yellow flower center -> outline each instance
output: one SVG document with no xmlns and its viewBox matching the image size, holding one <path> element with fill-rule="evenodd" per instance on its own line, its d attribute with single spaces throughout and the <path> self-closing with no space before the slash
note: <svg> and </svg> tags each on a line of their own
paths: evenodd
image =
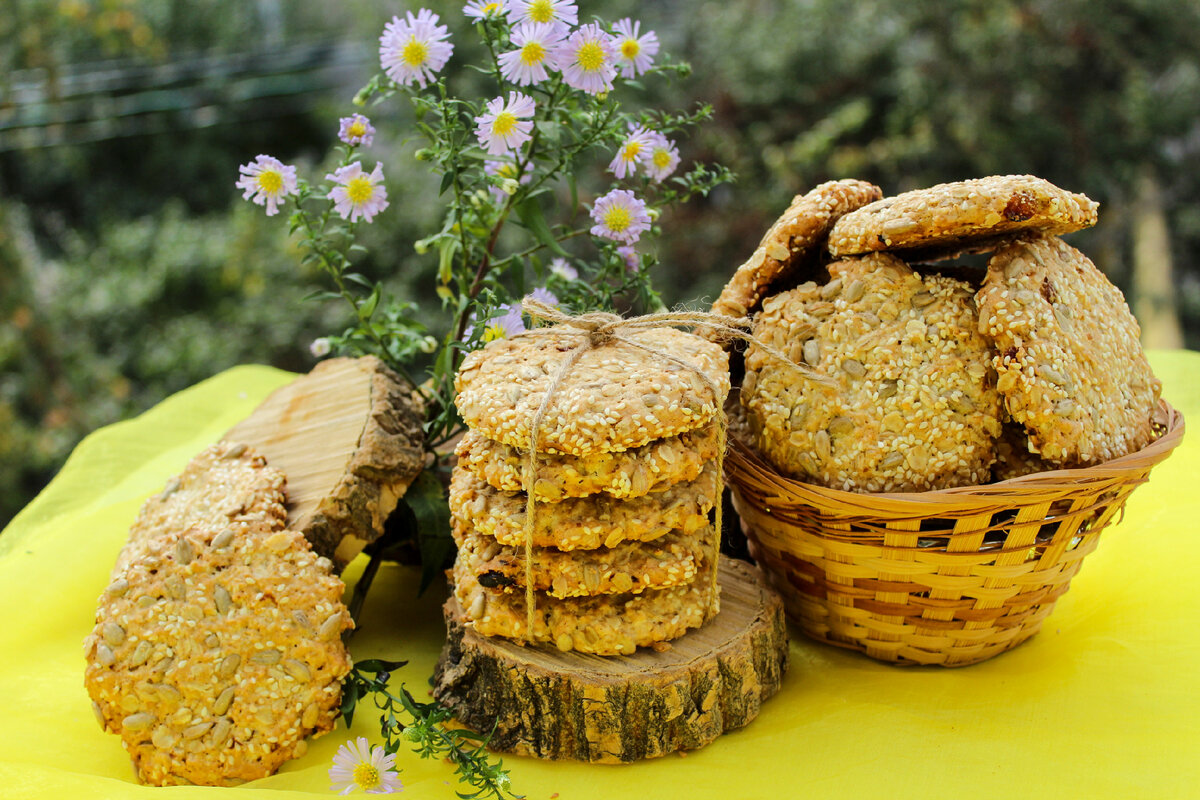
<svg viewBox="0 0 1200 800">
<path fill-rule="evenodd" d="M 543 61 L 546 55 L 545 47 L 540 42 L 528 42 L 522 47 L 520 59 L 522 63 L 528 66 L 539 64 Z"/>
<path fill-rule="evenodd" d="M 347 184 L 346 189 L 347 196 L 354 205 L 361 205 L 372 198 L 374 192 L 374 188 L 370 180 L 367 176 L 361 175 L 351 179 Z"/>
<path fill-rule="evenodd" d="M 664 149 L 656 149 L 652 156 L 652 161 L 655 167 L 661 169 L 665 169 L 670 163 L 671 159 L 671 155 L 669 151 Z"/>
<path fill-rule="evenodd" d="M 528 11 L 530 19 L 535 22 L 542 23 L 547 23 L 553 20 L 555 15 L 553 3 L 549 0 L 534 0 L 529 6 Z"/>
<path fill-rule="evenodd" d="M 517 124 L 517 117 L 511 112 L 506 110 L 501 112 L 495 117 L 492 127 L 494 133 L 499 136 L 506 136 L 513 132 Z"/>
<path fill-rule="evenodd" d="M 499 176 L 503 178 L 515 178 L 517 173 L 515 164 L 509 163 L 504 163 L 497 168 L 496 173 Z"/>
<path fill-rule="evenodd" d="M 632 213 L 625 206 L 613 206 L 605 211 L 603 218 L 605 226 L 614 233 L 619 233 L 629 228 L 633 221 Z"/>
<path fill-rule="evenodd" d="M 353 778 L 358 787 L 365 791 L 375 788 L 381 784 L 379 770 L 371 764 L 361 762 L 355 766 L 353 773 Z"/>
<path fill-rule="evenodd" d="M 497 2 L 486 3 L 482 8 L 482 10 L 485 15 L 489 15 L 498 12 L 501 8 L 503 4 Z"/>
<path fill-rule="evenodd" d="M 272 195 L 277 193 L 283 188 L 283 179 L 281 174 L 274 170 L 266 170 L 258 174 L 256 181 L 260 190 L 267 194 Z"/>
<path fill-rule="evenodd" d="M 581 46 L 577 54 L 577 62 L 583 70 L 590 72 L 598 71 L 603 67 L 605 59 L 605 52 L 599 43 L 594 41 L 589 41 Z"/>
<path fill-rule="evenodd" d="M 486 326 L 482 336 L 482 341 L 486 343 L 500 339 L 505 338 L 506 333 L 503 327 L 499 323 L 494 323 Z"/>
<path fill-rule="evenodd" d="M 642 145 L 639 141 L 630 141 L 623 147 L 621 156 L 624 161 L 635 161 L 640 153 Z"/>
<path fill-rule="evenodd" d="M 640 53 L 640 45 L 635 39 L 627 38 L 621 45 L 621 51 L 623 56 L 628 60 L 632 60 Z"/>
<path fill-rule="evenodd" d="M 413 35 L 404 47 L 401 56 L 404 62 L 411 67 L 418 67 L 424 64 L 429 54 L 428 47 Z"/>
<path fill-rule="evenodd" d="M 355 120 L 348 128 L 347 132 L 349 137 L 363 137 L 366 133 L 366 127 L 364 122 Z"/>
</svg>

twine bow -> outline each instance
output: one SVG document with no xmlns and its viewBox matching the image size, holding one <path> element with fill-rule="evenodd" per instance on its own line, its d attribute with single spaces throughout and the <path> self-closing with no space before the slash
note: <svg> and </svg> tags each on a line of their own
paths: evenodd
<svg viewBox="0 0 1200 800">
<path fill-rule="evenodd" d="M 626 318 L 606 312 L 591 312 L 576 316 L 569 315 L 532 297 L 525 297 L 521 308 L 535 319 L 552 323 L 553 327 L 538 327 L 516 334 L 512 338 L 551 335 L 578 336 L 578 342 L 559 366 L 530 423 L 530 436 L 522 478 L 523 488 L 526 494 L 526 512 L 524 524 L 524 570 L 526 593 L 526 641 L 533 642 L 536 598 L 532 572 L 536 501 L 535 490 L 539 433 L 548 408 L 563 382 L 581 356 L 589 351 L 619 343 L 651 355 L 695 374 L 712 394 L 715 407 L 718 445 L 716 459 L 717 485 L 714 526 L 714 559 L 709 599 L 709 610 L 717 602 L 718 554 L 723 520 L 722 498 L 724 489 L 723 474 L 727 420 L 718 383 L 699 366 L 662 349 L 631 339 L 627 334 L 654 328 L 682 326 L 708 330 L 722 340 L 740 339 L 753 342 L 768 355 L 791 365 L 807 377 L 819 381 L 828 380 L 805 367 L 796 364 L 775 348 L 753 339 L 747 331 L 751 324 L 749 319 L 704 312 L 669 312 Z"/>
</svg>

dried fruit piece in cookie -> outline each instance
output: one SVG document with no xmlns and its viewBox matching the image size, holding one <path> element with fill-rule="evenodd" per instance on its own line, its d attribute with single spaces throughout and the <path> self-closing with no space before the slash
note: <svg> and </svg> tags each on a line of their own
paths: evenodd
<svg viewBox="0 0 1200 800">
<path fill-rule="evenodd" d="M 222 441 L 211 446 L 192 459 L 180 474 L 170 479 L 162 491 L 145 502 L 130 530 L 129 540 L 120 553 L 113 571 L 114 577 L 145 551 L 150 540 L 172 533 L 180 533 L 196 526 L 218 531 L 228 528 L 238 530 L 248 525 L 264 525 L 277 529 L 283 528 L 286 520 L 285 495 L 286 479 L 283 473 L 267 465 L 266 459 L 245 444 Z"/>
<path fill-rule="evenodd" d="M 994 365 L 999 376 L 997 384 L 1012 418 L 1026 427 L 1032 444 L 1044 460 L 1061 467 L 1103 462 L 1142 449 L 1153 437 L 1152 420 L 1162 388 L 1152 372 L 1140 345 L 1140 328 L 1120 293 L 1085 255 L 1053 236 L 1035 236 L 1022 239 L 997 252 L 989 262 L 987 279 L 978 294 L 980 329 L 995 345 Z"/>
<path fill-rule="evenodd" d="M 719 598 L 713 596 L 712 571 L 716 566 L 710 561 L 705 563 L 693 583 L 664 589 L 651 589 L 636 595 L 626 594 L 558 599 L 539 592 L 536 596 L 533 641 L 555 645 L 559 650 L 605 655 L 632 654 L 639 647 L 678 638 L 690 629 L 699 627 L 719 612 Z M 465 615 L 465 624 L 482 635 L 524 639 L 527 631 L 526 601 L 524 593 L 506 593 L 487 589 L 478 583 L 471 569 L 460 559 L 453 568 L 455 596 Z"/>
<path fill-rule="evenodd" d="M 1099 205 L 1084 195 L 1068 192 L 1040 178 L 1026 175 L 996 176 L 945 184 L 908 192 L 876 202 L 842 217 L 835 223 L 829 237 L 829 250 L 835 257 L 885 250 L 932 248 L 937 249 L 993 249 L 1003 235 L 1026 230 L 1035 230 L 1050 233 L 1065 233 L 1095 225 Z"/>
<path fill-rule="evenodd" d="M 1000 431 L 1000 404 L 991 373 L 989 344 L 978 332 L 972 292 L 965 284 L 940 276 L 921 277 L 891 254 L 875 254 L 831 263 L 832 280 L 824 286 L 806 285 L 767 300 L 755 327 L 755 339 L 773 346 L 831 380 L 824 384 L 813 381 L 750 345 L 746 358 L 747 372 L 741 394 L 756 447 L 780 470 L 794 477 L 845 490 L 877 492 L 916 491 L 987 482 L 994 455 L 993 441 Z"/>
<path fill-rule="evenodd" d="M 645 445 L 619 453 L 601 453 L 589 456 L 551 455 L 539 454 L 534 492 L 539 500 L 554 502 L 565 498 L 582 497 L 603 492 L 618 498 L 639 497 L 675 484 L 696 479 L 705 464 L 716 457 L 720 445 L 715 424 L 676 436 L 653 441 Z M 495 488 L 507 491 L 521 491 L 526 456 L 516 448 L 490 440 L 474 431 L 467 431 L 456 448 L 458 463 Z"/>
<path fill-rule="evenodd" d="M 533 544 L 540 547 L 555 547 L 562 550 L 591 549 L 603 546 L 612 547 L 624 541 L 650 541 L 673 531 L 695 534 L 709 524 L 708 513 L 715 505 L 717 494 L 717 473 L 714 462 L 710 462 L 696 480 L 637 498 L 622 500 L 603 494 L 536 505 Z M 468 527 L 492 537 L 505 545 L 523 545 L 525 540 L 526 494 L 498 490 L 459 467 L 452 476 L 449 497 L 451 513 Z"/>
<path fill-rule="evenodd" d="M 534 588 L 556 598 L 629 593 L 637 594 L 647 589 L 684 585 L 696 578 L 698 566 L 705 557 L 712 558 L 716 549 L 711 526 L 694 534 L 671 532 L 651 542 L 623 542 L 612 547 L 569 552 L 543 547 L 534 547 L 532 573 Z M 524 549 L 522 545 L 506 546 L 455 519 L 454 535 L 458 548 L 458 558 L 482 586 L 508 592 L 523 592 L 525 584 Z"/>
<path fill-rule="evenodd" d="M 837 219 L 846 214 L 882 198 L 882 190 L 872 184 L 857 180 L 842 180 L 823 183 L 805 194 L 795 196 L 788 208 L 767 232 L 750 258 L 738 268 L 711 308 L 713 312 L 738 317 L 751 313 L 768 294 L 773 283 L 793 272 L 801 270 L 804 262 L 815 259 L 826 236 Z"/>
<path fill-rule="evenodd" d="M 85 684 L 104 727 L 120 735 L 142 782 L 157 785 L 184 783 L 230 785 L 272 774 L 287 760 L 305 753 L 308 737 L 331 731 L 339 708 L 341 681 L 352 665 L 340 634 L 353 624 L 341 600 L 344 585 L 332 572 L 330 560 L 316 556 L 301 533 L 258 527 L 235 536 L 204 529 L 172 533 L 151 542 L 146 554 L 132 563 L 100 598 L 95 627 L 85 641 Z"/>
<path fill-rule="evenodd" d="M 620 333 L 644 347 L 665 352 L 698 368 L 691 369 L 637 347 L 615 340 L 582 353 L 555 391 L 539 430 L 539 439 L 534 448 L 540 452 L 586 456 L 604 452 L 618 452 L 704 426 L 713 419 L 729 390 L 728 355 L 718 346 L 695 335 L 668 327 Z M 458 392 L 455 403 L 467 425 L 490 439 L 524 449 L 530 447 L 530 427 L 535 414 L 564 361 L 586 336 L 552 332 L 497 340 L 467 355 L 454 383 Z"/>
</svg>

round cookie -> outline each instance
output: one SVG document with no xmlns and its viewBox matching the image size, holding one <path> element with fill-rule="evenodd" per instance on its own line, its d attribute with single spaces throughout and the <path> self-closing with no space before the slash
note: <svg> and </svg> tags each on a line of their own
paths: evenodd
<svg viewBox="0 0 1200 800">
<path fill-rule="evenodd" d="M 1086 256 L 1054 236 L 1027 236 L 998 251 L 989 262 L 987 278 L 977 296 L 981 332 L 995 344 L 994 366 L 1009 415 L 1027 429 L 1032 447 L 1044 460 L 1059 467 L 1100 463 L 1142 449 L 1153 437 L 1152 418 L 1161 394 L 1161 383 L 1154 377 L 1140 345 L 1140 329 L 1121 294 Z"/>
<path fill-rule="evenodd" d="M 316 556 L 301 533 L 259 527 L 241 532 L 198 528 L 153 540 L 147 552 L 128 566 L 100 598 L 94 629 L 85 640 L 85 683 L 102 726 L 120 735 L 142 782 L 155 785 L 181 784 L 232 785 L 273 774 L 287 759 L 303 755 L 307 737 L 331 731 L 339 710 L 341 682 L 352 666 L 340 634 L 353 624 L 341 600 L 345 585 L 331 573 L 331 561 Z"/>
<path fill-rule="evenodd" d="M 700 561 L 715 554 L 711 527 L 695 534 L 669 533 L 651 542 L 623 542 L 613 547 L 567 552 L 552 548 L 534 547 L 532 573 L 534 588 L 556 598 L 629 593 L 634 595 L 646 590 L 688 584 L 695 578 Z M 508 592 L 525 592 L 524 546 L 503 546 L 494 539 L 467 527 L 460 520 L 455 520 L 453 533 L 458 547 L 458 557 L 483 586 Z"/>
<path fill-rule="evenodd" d="M 693 480 L 699 475 L 705 463 L 717 457 L 720 444 L 715 424 L 676 436 L 653 441 L 641 447 L 618 453 L 601 453 L 589 456 L 551 455 L 538 454 L 534 491 L 538 500 L 552 502 L 568 498 L 583 497 L 602 492 L 618 498 L 640 497 L 668 486 Z M 522 478 L 525 470 L 525 456 L 516 448 L 490 440 L 474 431 L 467 431 L 456 448 L 457 463 L 495 488 L 506 491 L 523 490 Z"/>
<path fill-rule="evenodd" d="M 835 223 L 829 236 L 828 249 L 836 257 L 886 250 L 954 249 L 983 251 L 997 246 L 1007 234 L 1028 230 L 1050 233 L 1065 233 L 1095 225 L 1099 205 L 1084 195 L 1065 191 L 1043 179 L 1027 175 L 996 176 L 945 184 L 908 192 L 878 201 L 843 216 Z"/>
<path fill-rule="evenodd" d="M 619 334 L 646 347 L 665 352 L 696 367 L 708 380 L 693 370 L 618 340 L 583 352 L 557 388 L 542 421 L 534 450 L 545 453 L 583 456 L 626 450 L 707 425 L 715 416 L 729 389 L 728 357 L 719 346 L 692 334 L 670 328 L 656 328 Z M 532 419 L 564 362 L 585 337 L 543 328 L 547 333 L 499 339 L 467 355 L 456 377 L 456 405 L 467 426 L 492 440 L 527 450 L 530 446 Z"/>
<path fill-rule="evenodd" d="M 714 597 L 713 562 L 705 562 L 695 580 L 688 585 L 648 590 L 639 594 L 625 594 L 559 599 L 536 593 L 533 641 L 553 644 L 560 650 L 605 655 L 630 655 L 639 647 L 678 638 L 690 629 L 699 627 L 719 612 L 719 595 Z M 464 613 L 466 625 L 482 635 L 524 639 L 527 631 L 526 599 L 524 593 L 508 593 L 487 589 L 478 583 L 472 570 L 459 558 L 453 570 L 455 596 Z"/>
<path fill-rule="evenodd" d="M 882 191 L 875 185 L 860 180 L 842 180 L 823 183 L 805 194 L 795 196 L 788 208 L 766 233 L 750 258 L 737 269 L 711 308 L 714 313 L 742 317 L 754 311 L 776 280 L 797 269 L 803 261 L 818 254 L 819 247 L 838 218 L 882 198 Z"/>
<path fill-rule="evenodd" d="M 692 536 L 709 525 L 708 514 L 716 502 L 718 483 L 715 462 L 710 462 L 695 480 L 637 498 L 618 500 L 603 494 L 536 505 L 533 544 L 539 547 L 553 547 L 561 550 L 594 549 L 602 546 L 613 547 L 624 541 L 651 541 L 676 530 Z M 525 539 L 526 496 L 522 493 L 500 491 L 459 467 L 453 472 L 449 494 L 449 503 L 452 514 L 469 528 L 494 538 L 503 545 L 523 546 Z"/>
<path fill-rule="evenodd" d="M 128 541 L 119 554 L 112 574 L 115 578 L 127 566 L 146 552 L 150 541 L 170 533 L 181 533 L 195 526 L 216 529 L 258 526 L 281 529 L 286 521 L 285 493 L 286 479 L 282 472 L 267 465 L 266 459 L 246 445 L 221 441 L 209 447 L 192 459 L 180 474 L 170 479 L 162 491 L 145 502 L 131 528 Z"/>
<path fill-rule="evenodd" d="M 834 262 L 829 267 L 834 280 L 824 286 L 805 285 L 767 300 L 755 327 L 755 339 L 777 348 L 830 380 L 819 384 L 773 359 L 751 343 L 746 356 L 747 371 L 741 394 L 754 444 L 781 471 L 799 479 L 849 491 L 884 492 L 916 491 L 987 482 L 994 455 L 993 441 L 1000 431 L 1000 401 L 993 384 L 988 343 L 978 332 L 972 292 L 967 285 L 941 276 L 920 277 L 893 255 L 880 253 Z"/>
</svg>

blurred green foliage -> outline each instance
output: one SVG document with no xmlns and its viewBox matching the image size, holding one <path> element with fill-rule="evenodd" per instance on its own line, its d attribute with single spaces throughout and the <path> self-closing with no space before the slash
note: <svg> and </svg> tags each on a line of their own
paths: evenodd
<svg viewBox="0 0 1200 800">
<path fill-rule="evenodd" d="M 734 169 L 740 180 L 663 218 L 658 285 L 668 303 L 710 300 L 793 195 L 831 178 L 860 177 L 880 183 L 886 193 L 993 173 L 1034 173 L 1102 202 L 1100 225 L 1072 237 L 1128 294 L 1134 242 L 1129 213 L 1140 205 L 1139 176 L 1149 175 L 1163 194 L 1177 289 L 1175 298 L 1190 347 L 1200 347 L 1200 62 L 1192 36 L 1200 26 L 1200 5 L 1193 0 L 859 0 L 582 0 L 581 16 L 636 17 L 660 35 L 664 51 L 694 64 L 690 79 L 648 86 L 649 104 L 682 109 L 701 101 L 715 105 L 715 120 L 682 145 L 684 161 L 718 161 Z M 14 119 L 18 85 L 41 82 L 52 113 L 56 86 L 84 65 L 168 65 L 184 57 L 252 52 L 318 39 L 357 43 L 366 60 L 340 87 L 246 103 L 239 84 L 203 97 L 220 115 L 159 114 L 154 132 L 84 143 L 0 150 L 0 525 L 28 501 L 86 432 L 144 409 L 170 393 L 240 362 L 262 362 L 302 371 L 312 365 L 308 342 L 348 325 L 347 309 L 301 300 L 323 283 L 304 269 L 282 226 L 236 196 L 237 165 L 265 152 L 318 173 L 354 91 L 377 68 L 373 52 L 384 21 L 408 6 L 369 0 L 12 0 L 0 16 L 0 131 Z M 371 251 L 358 270 L 419 303 L 423 321 L 440 330 L 434 287 L 435 254 L 415 254 L 412 243 L 435 230 L 441 207 L 424 165 L 416 161 L 399 103 L 367 109 L 380 131 L 371 154 L 383 162 L 392 206 L 362 233 Z M 466 30 L 461 1 L 428 0 L 454 31 Z"/>
</svg>

